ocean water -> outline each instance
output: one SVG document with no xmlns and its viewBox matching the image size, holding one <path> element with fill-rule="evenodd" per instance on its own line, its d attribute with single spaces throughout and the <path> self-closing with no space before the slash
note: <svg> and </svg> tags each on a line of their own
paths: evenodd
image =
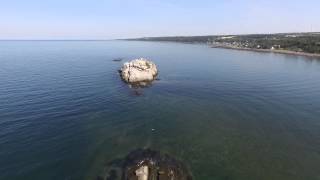
<svg viewBox="0 0 320 180">
<path fill-rule="evenodd" d="M 138 148 L 149 148 L 169 154 L 184 162 L 197 180 L 320 180 L 320 60 L 287 55 L 219 49 L 213 49 L 203 45 L 149 42 L 107 41 L 0 41 L 0 180 L 53 180 L 94 179 L 99 175 L 104 173 L 105 164 L 113 159 L 123 157 L 129 152 Z M 158 66 L 160 80 L 154 82 L 152 86 L 144 89 L 131 89 L 128 85 L 121 81 L 117 72 L 123 62 L 115 62 L 111 60 L 121 57 L 126 61 L 134 58 L 145 57 L 154 61 Z"/>
</svg>

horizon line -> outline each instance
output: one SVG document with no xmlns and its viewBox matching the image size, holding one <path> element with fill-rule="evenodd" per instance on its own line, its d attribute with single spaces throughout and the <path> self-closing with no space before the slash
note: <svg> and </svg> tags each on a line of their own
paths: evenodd
<svg viewBox="0 0 320 180">
<path fill-rule="evenodd" d="M 0 39 L 0 41 L 106 41 L 121 40 L 136 39 L 149 38 L 168 37 L 192 37 L 211 36 L 232 36 L 251 35 L 264 35 L 283 34 L 310 34 L 314 33 L 316 34 L 320 34 L 320 31 L 307 31 L 305 32 L 287 32 L 269 33 L 252 33 L 228 34 L 224 34 L 198 35 L 174 35 L 156 36 L 150 36 L 138 37 L 124 38 L 106 39 L 64 39 L 47 39 L 49 38 L 43 39 Z"/>
</svg>

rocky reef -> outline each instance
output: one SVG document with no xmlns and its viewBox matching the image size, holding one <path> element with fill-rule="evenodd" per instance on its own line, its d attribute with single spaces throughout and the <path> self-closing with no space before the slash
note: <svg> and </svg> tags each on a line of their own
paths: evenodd
<svg viewBox="0 0 320 180">
<path fill-rule="evenodd" d="M 139 58 L 141 59 L 136 59 L 129 62 L 124 63 L 120 70 L 119 71 L 122 78 L 125 82 L 132 84 L 146 83 L 150 82 L 154 80 L 158 73 L 158 71 L 156 65 L 152 62 L 144 58 Z"/>
<path fill-rule="evenodd" d="M 110 161 L 107 165 L 105 174 L 96 178 L 99 180 L 192 180 L 191 174 L 183 163 L 172 157 L 166 154 L 163 154 L 158 151 L 147 149 L 137 149 L 128 154 L 125 158 L 121 159 L 117 159 Z"/>
</svg>

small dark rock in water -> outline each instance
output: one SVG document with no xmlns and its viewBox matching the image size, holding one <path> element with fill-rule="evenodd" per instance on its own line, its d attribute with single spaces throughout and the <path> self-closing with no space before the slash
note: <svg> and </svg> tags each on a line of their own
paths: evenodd
<svg viewBox="0 0 320 180">
<path fill-rule="evenodd" d="M 100 176 L 96 179 L 111 180 L 138 180 L 142 179 L 153 180 L 192 180 L 192 177 L 188 170 L 183 163 L 170 156 L 166 154 L 162 154 L 158 151 L 154 151 L 149 149 L 138 149 L 130 153 L 123 159 L 116 159 L 108 163 L 106 169 L 106 173 L 104 176 Z M 142 170 L 142 176 L 140 176 Z"/>
<path fill-rule="evenodd" d="M 122 61 L 124 59 L 122 58 L 116 58 L 114 59 L 113 60 L 113 61 L 118 62 Z"/>
</svg>

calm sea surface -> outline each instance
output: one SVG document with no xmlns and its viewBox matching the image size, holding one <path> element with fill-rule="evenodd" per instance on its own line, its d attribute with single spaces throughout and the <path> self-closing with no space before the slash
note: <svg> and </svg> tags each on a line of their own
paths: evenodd
<svg viewBox="0 0 320 180">
<path fill-rule="evenodd" d="M 207 46 L 169 43 L 112 41 L 0 41 L 0 180 L 58 180 L 93 179 L 104 171 L 105 164 L 111 160 L 122 157 L 136 148 L 149 148 L 170 154 L 186 163 L 196 180 L 320 180 L 320 60 L 286 55 L 218 49 L 212 49 Z M 134 90 L 120 80 L 117 71 L 123 62 L 111 61 L 120 57 L 125 61 L 140 57 L 151 58 L 158 66 L 160 80 L 155 82 L 152 87 Z"/>
</svg>

